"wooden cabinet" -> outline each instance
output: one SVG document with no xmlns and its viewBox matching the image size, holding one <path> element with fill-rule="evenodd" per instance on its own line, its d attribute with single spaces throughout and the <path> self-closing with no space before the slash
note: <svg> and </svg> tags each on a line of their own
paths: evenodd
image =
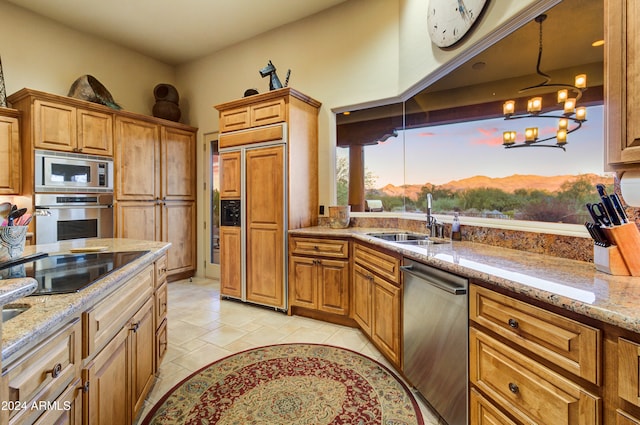
<svg viewBox="0 0 640 425">
<path fill-rule="evenodd" d="M 469 310 L 470 317 L 474 322 L 487 328 L 517 345 L 530 351 L 568 371 L 595 384 L 601 384 L 602 350 L 601 331 L 589 326 L 476 285 L 470 287 Z"/>
<path fill-rule="evenodd" d="M 510 419 L 490 402 L 490 401 L 478 393 L 475 389 L 470 389 L 470 397 L 469 416 L 471 424 L 484 425 L 518 425 Z"/>
<path fill-rule="evenodd" d="M 158 338 L 162 339 L 166 346 L 166 334 L 159 333 L 156 324 L 156 317 L 166 317 L 166 302 L 164 316 L 156 309 L 157 291 L 166 288 L 166 258 L 162 257 L 155 265 L 149 265 L 109 296 L 83 314 L 84 342 L 85 365 L 83 369 L 83 378 L 86 389 L 84 397 L 84 423 L 97 424 L 130 424 L 143 407 L 143 402 L 153 383 L 157 366 L 157 356 Z M 166 319 L 161 325 L 166 329 Z"/>
<path fill-rule="evenodd" d="M 25 145 L 32 149 L 40 149 L 71 152 L 76 152 L 93 155 L 112 156 L 113 152 L 113 127 L 114 111 L 104 106 L 76 99 L 36 91 L 28 89 L 23 89 L 12 95 L 8 99 L 16 109 L 23 111 L 26 119 L 23 127 L 25 135 Z"/>
<path fill-rule="evenodd" d="M 357 243 L 353 245 L 353 258 L 354 262 L 352 276 L 353 294 L 351 302 L 352 316 L 381 352 L 394 366 L 400 369 L 402 362 L 402 284 L 400 271 L 401 257 Z"/>
<path fill-rule="evenodd" d="M 21 153 L 19 124 L 20 126 L 20 111 L 0 107 L 0 195 L 12 195 L 21 193 Z"/>
<path fill-rule="evenodd" d="M 469 372 L 471 383 L 522 423 L 569 424 L 596 424 L 601 422 L 601 398 L 592 394 L 579 385 L 482 332 L 474 328 L 470 328 L 470 365 Z"/>
<path fill-rule="evenodd" d="M 224 152 L 220 156 L 220 175 L 221 179 L 220 184 L 220 199 L 240 199 L 241 195 L 241 151 Z"/>
<path fill-rule="evenodd" d="M 179 128 L 135 118 L 118 116 L 116 120 L 115 169 L 115 236 L 120 237 L 149 240 L 160 240 L 172 243 L 168 256 L 168 272 L 171 277 L 191 276 L 196 268 L 195 187 L 195 130 L 188 128 Z"/>
<path fill-rule="evenodd" d="M 154 372 L 157 372 L 166 352 L 168 343 L 167 334 L 168 293 L 167 274 L 167 258 L 166 255 L 155 261 L 155 276 L 154 309 L 155 355 Z"/>
<path fill-rule="evenodd" d="M 220 128 L 219 144 L 221 159 L 221 199 L 240 199 L 242 228 L 238 246 L 237 232 L 221 229 L 221 295 L 287 310 L 287 266 L 286 243 L 288 230 L 316 224 L 318 211 L 317 116 L 320 103 L 290 88 L 284 88 L 218 105 Z M 239 250 L 240 255 L 237 259 L 233 257 Z"/>
<path fill-rule="evenodd" d="M 640 8 L 637 2 L 633 0 L 605 0 L 605 73 L 607 77 L 605 81 L 606 87 L 605 112 L 606 162 L 612 169 L 621 170 L 640 167 L 640 108 L 637 103 L 637 99 L 640 94 L 640 82 L 636 77 L 640 72 Z"/>
<path fill-rule="evenodd" d="M 242 294 L 242 270 L 241 227 L 220 226 L 220 262 L 226 266 L 221 267 L 220 284 L 220 290 L 222 295 L 241 298 Z"/>
<path fill-rule="evenodd" d="M 601 330 L 491 290 L 472 284 L 470 288 L 469 311 L 471 323 L 469 349 L 469 378 L 473 390 L 485 397 L 475 405 L 471 415 L 471 424 L 482 423 L 492 411 L 503 412 L 517 419 L 517 423 L 590 424 L 602 423 L 604 402 L 601 394 L 603 354 Z"/>
<path fill-rule="evenodd" d="M 4 365 L 3 379 L 9 386 L 8 402 L 13 402 L 17 409 L 10 412 L 9 424 L 29 424 L 45 413 L 47 409 L 29 408 L 34 405 L 39 406 L 41 402 L 45 404 L 71 397 L 68 392 L 72 393 L 75 400 L 76 390 L 80 387 L 78 380 L 80 376 L 81 358 L 81 321 L 76 318 L 61 328 L 43 342 L 23 356 Z"/>
<path fill-rule="evenodd" d="M 313 310 L 344 316 L 349 315 L 349 278 L 348 241 L 342 240 L 307 238 L 297 238 L 290 238 L 289 277 L 289 303 L 291 307 L 302 307 Z"/>
</svg>

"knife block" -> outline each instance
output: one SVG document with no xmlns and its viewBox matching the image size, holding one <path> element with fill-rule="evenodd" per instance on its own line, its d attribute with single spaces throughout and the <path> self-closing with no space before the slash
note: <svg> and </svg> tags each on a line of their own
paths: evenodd
<svg viewBox="0 0 640 425">
<path fill-rule="evenodd" d="M 640 232 L 638 229 L 636 224 L 632 222 L 617 226 L 605 228 L 602 228 L 610 241 L 616 245 L 630 275 L 635 276 L 640 276 Z"/>
<path fill-rule="evenodd" d="M 600 245 L 594 245 L 594 263 L 597 270 L 612 275 L 625 276 L 629 276 L 630 273 L 617 246 L 613 245 L 608 247 L 598 246 Z"/>
</svg>

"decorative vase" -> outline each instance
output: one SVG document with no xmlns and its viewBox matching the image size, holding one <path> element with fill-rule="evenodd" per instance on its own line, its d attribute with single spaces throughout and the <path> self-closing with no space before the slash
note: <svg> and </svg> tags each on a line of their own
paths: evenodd
<svg viewBox="0 0 640 425">
<path fill-rule="evenodd" d="M 331 228 L 348 228 L 350 221 L 350 205 L 345 206 L 329 206 L 329 224 Z"/>
<path fill-rule="evenodd" d="M 173 86 L 169 84 L 161 83 L 154 88 L 154 97 L 156 101 L 152 110 L 153 115 L 152 116 L 178 122 L 181 116 L 181 111 L 179 107 L 179 95 L 177 89 Z"/>
<path fill-rule="evenodd" d="M 24 250 L 28 226 L 0 226 L 0 262 L 4 262 L 22 256 Z"/>
</svg>

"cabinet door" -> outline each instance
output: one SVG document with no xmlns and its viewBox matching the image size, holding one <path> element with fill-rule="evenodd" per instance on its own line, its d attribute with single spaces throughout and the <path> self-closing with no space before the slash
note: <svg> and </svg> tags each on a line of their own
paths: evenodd
<svg viewBox="0 0 640 425">
<path fill-rule="evenodd" d="M 318 282 L 317 286 L 318 296 L 318 309 L 327 312 L 342 315 L 347 315 L 349 311 L 349 262 L 345 260 L 338 260 L 322 259 L 317 261 L 317 266 Z"/>
<path fill-rule="evenodd" d="M 196 184 L 195 143 L 195 133 L 175 128 L 163 127 L 161 135 L 162 140 L 161 144 L 162 174 L 162 200 L 195 200 L 196 196 L 195 191 Z"/>
<path fill-rule="evenodd" d="M 239 298 L 242 296 L 241 251 L 241 227 L 236 227 L 220 226 L 220 290 L 222 295 Z"/>
<path fill-rule="evenodd" d="M 169 275 L 187 271 L 194 270 L 196 262 L 196 237 L 195 232 L 196 206 L 194 201 L 169 201 L 163 202 L 162 213 L 162 240 L 172 244 L 168 251 L 167 264 L 167 271 Z"/>
<path fill-rule="evenodd" d="M 82 425 L 82 383 L 80 377 L 68 387 L 55 401 L 55 408 L 46 410 L 33 425 L 47 425 L 51 424 L 60 425 Z"/>
<path fill-rule="evenodd" d="M 247 236 L 246 267 L 246 297 L 248 301 L 278 307 L 284 307 L 284 296 L 285 260 L 284 256 L 285 238 L 284 207 L 284 146 L 246 150 L 246 232 Z"/>
<path fill-rule="evenodd" d="M 36 100 L 34 103 L 34 147 L 40 149 L 48 149 L 62 151 L 74 151 L 77 146 L 76 108 L 71 106 L 64 105 L 46 101 Z"/>
<path fill-rule="evenodd" d="M 475 425 L 516 425 L 516 423 L 511 420 L 505 415 L 488 400 L 478 393 L 473 387 L 470 391 L 470 404 L 469 423 Z"/>
<path fill-rule="evenodd" d="M 0 195 L 20 194 L 21 188 L 21 157 L 20 146 L 19 123 L 18 118 L 5 116 L 0 115 Z"/>
<path fill-rule="evenodd" d="M 85 423 L 95 425 L 131 424 L 131 418 L 130 389 L 128 384 L 130 376 L 128 359 L 129 347 L 129 330 L 126 326 L 116 335 L 83 371 L 84 382 L 89 381 L 89 389 L 84 396 L 83 403 Z"/>
<path fill-rule="evenodd" d="M 289 297 L 290 305 L 304 307 L 312 309 L 316 309 L 318 306 L 316 294 L 316 259 L 305 257 L 291 256 L 289 264 Z"/>
<path fill-rule="evenodd" d="M 606 30 L 605 54 L 606 94 L 605 114 L 607 146 L 607 163 L 614 166 L 623 166 L 631 164 L 640 164 L 640 108 L 637 104 L 637 100 L 640 95 L 640 82 L 634 77 L 640 74 L 640 4 L 633 0 L 606 0 L 605 5 L 605 25 Z"/>
<path fill-rule="evenodd" d="M 241 196 L 241 151 L 236 151 L 234 152 L 225 152 L 220 155 L 220 199 L 239 199 Z"/>
<path fill-rule="evenodd" d="M 396 366 L 400 365 L 400 346 L 401 330 L 400 326 L 401 302 L 401 290 L 396 286 L 380 278 L 374 276 L 373 295 L 373 320 L 371 336 L 374 342 L 387 358 Z"/>
<path fill-rule="evenodd" d="M 113 156 L 113 115 L 90 110 L 78 109 L 77 114 L 78 125 L 77 132 L 77 150 L 85 154 Z"/>
<path fill-rule="evenodd" d="M 140 201 L 142 202 L 132 201 L 118 201 L 115 206 L 115 236 L 118 238 L 125 238 L 154 241 L 160 239 L 160 234 L 158 230 L 160 226 L 159 206 L 152 202 Z"/>
<path fill-rule="evenodd" d="M 619 337 L 617 346 L 618 348 L 618 395 L 623 399 L 637 406 L 640 406 L 640 344 Z"/>
<path fill-rule="evenodd" d="M 117 116 L 116 123 L 116 137 L 114 161 L 115 165 L 115 196 L 117 200 L 158 200 L 160 195 L 159 164 L 160 157 L 159 140 L 159 130 L 158 125 Z"/>
<path fill-rule="evenodd" d="M 358 323 L 361 328 L 367 335 L 371 335 L 372 317 L 372 297 L 373 277 L 367 270 L 358 265 L 354 265 L 352 276 L 352 287 L 353 291 L 352 298 L 352 318 Z"/>
<path fill-rule="evenodd" d="M 155 357 L 154 353 L 155 339 L 154 316 L 154 306 L 153 299 L 149 299 L 134 316 L 131 320 L 129 328 L 131 341 L 131 360 L 132 420 L 137 414 L 143 406 L 144 401 L 154 381 L 154 365 Z"/>
</svg>

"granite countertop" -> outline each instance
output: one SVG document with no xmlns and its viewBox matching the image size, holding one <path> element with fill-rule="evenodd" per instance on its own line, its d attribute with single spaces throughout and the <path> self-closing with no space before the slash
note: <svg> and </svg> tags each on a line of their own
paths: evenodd
<svg viewBox="0 0 640 425">
<path fill-rule="evenodd" d="M 3 362 L 7 359 L 26 350 L 72 318 L 78 316 L 90 306 L 116 289 L 128 278 L 163 255 L 169 249 L 170 243 L 127 239 L 90 239 L 70 241 L 44 245 L 26 246 L 23 256 L 39 252 L 54 254 L 68 253 L 71 248 L 98 247 L 106 247 L 108 251 L 151 251 L 110 274 L 78 293 L 26 297 L 36 289 L 38 282 L 29 278 L 21 278 L 0 280 L 0 298 L 3 302 L 30 306 L 26 311 L 2 324 L 2 358 Z"/>
<path fill-rule="evenodd" d="M 598 271 L 592 263 L 566 259 L 470 242 L 454 242 L 424 246 L 410 246 L 386 241 L 367 235 L 367 233 L 384 232 L 393 233 L 397 229 L 381 228 L 357 228 L 336 229 L 319 226 L 288 231 L 290 235 L 334 237 L 348 237 L 373 244 L 447 271 L 491 284 L 545 303 L 552 305 L 635 332 L 640 333 L 640 277 L 614 276 Z"/>
</svg>

